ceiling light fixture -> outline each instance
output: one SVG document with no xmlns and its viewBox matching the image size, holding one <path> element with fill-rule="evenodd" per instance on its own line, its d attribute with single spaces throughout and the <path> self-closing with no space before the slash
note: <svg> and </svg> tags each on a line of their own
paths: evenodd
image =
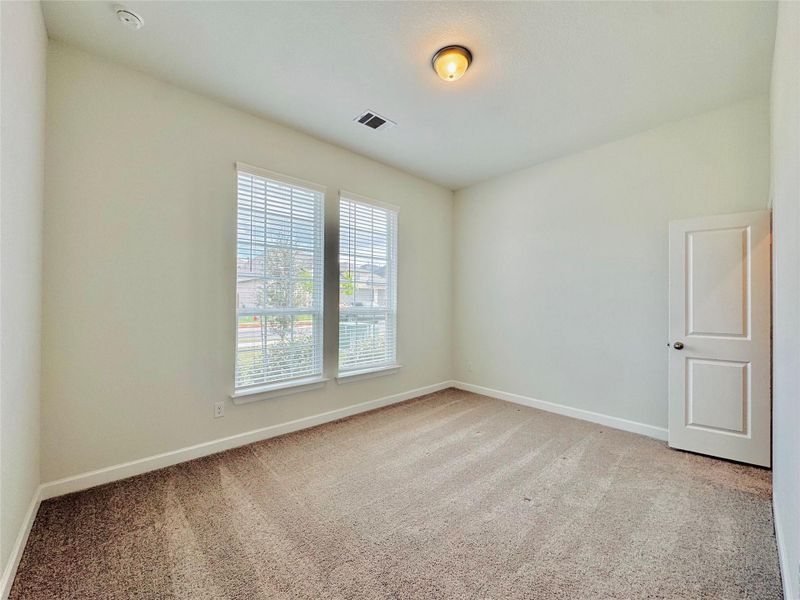
<svg viewBox="0 0 800 600">
<path fill-rule="evenodd" d="M 452 45 L 440 49 L 434 55 L 432 59 L 432 64 L 433 68 L 441 79 L 445 81 L 454 81 L 460 79 L 470 66 L 472 59 L 472 54 L 468 49 L 462 46 Z"/>
</svg>

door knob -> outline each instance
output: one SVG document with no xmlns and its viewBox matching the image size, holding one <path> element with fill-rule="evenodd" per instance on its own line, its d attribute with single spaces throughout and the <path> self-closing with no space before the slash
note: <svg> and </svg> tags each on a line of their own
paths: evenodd
<svg viewBox="0 0 800 600">
<path fill-rule="evenodd" d="M 673 348 L 676 350 L 681 350 L 684 348 L 684 344 L 682 342 L 678 341 L 673 344 Z"/>
</svg>

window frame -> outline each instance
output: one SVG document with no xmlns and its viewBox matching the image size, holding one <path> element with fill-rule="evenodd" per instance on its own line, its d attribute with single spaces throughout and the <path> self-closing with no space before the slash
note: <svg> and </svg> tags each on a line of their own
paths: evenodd
<svg viewBox="0 0 800 600">
<path fill-rule="evenodd" d="M 325 350 L 324 339 L 325 317 L 325 272 L 326 268 L 325 243 L 325 209 L 327 188 L 321 184 L 268 170 L 241 162 L 234 163 L 236 218 L 234 245 L 235 274 L 234 297 L 238 298 L 239 290 L 238 270 L 239 234 L 238 227 L 239 195 L 238 190 L 240 173 L 257 177 L 293 187 L 301 188 L 320 194 L 319 232 L 315 240 L 315 251 L 320 253 L 321 272 L 314 276 L 320 284 L 318 309 L 311 308 L 307 311 L 319 319 L 313 333 L 315 348 L 319 355 L 319 371 L 309 376 L 292 377 L 274 381 L 237 387 L 236 375 L 238 360 L 238 343 L 240 308 L 235 300 L 234 322 L 233 385 L 230 397 L 237 405 L 263 399 L 322 387 L 329 378 L 325 377 Z"/>
<path fill-rule="evenodd" d="M 398 360 L 398 282 L 399 260 L 399 222 L 400 210 L 398 206 L 342 189 L 339 193 L 339 203 L 337 228 L 339 236 L 339 241 L 337 249 L 337 306 L 338 310 L 337 327 L 337 344 L 336 377 L 338 384 L 347 383 L 397 373 L 402 367 Z M 341 207 L 342 201 L 348 201 L 381 209 L 394 214 L 393 223 L 394 227 L 393 240 L 389 240 L 387 251 L 391 249 L 392 257 L 387 256 L 387 265 L 394 261 L 391 270 L 391 279 L 392 289 L 390 289 L 391 304 L 389 310 L 383 311 L 391 313 L 393 329 L 393 337 L 392 360 L 379 363 L 373 363 L 360 368 L 342 370 L 340 361 L 341 343 L 340 331 L 342 319 L 342 314 L 347 311 L 340 306 L 341 282 L 341 243 L 343 226 L 341 216 Z"/>
</svg>

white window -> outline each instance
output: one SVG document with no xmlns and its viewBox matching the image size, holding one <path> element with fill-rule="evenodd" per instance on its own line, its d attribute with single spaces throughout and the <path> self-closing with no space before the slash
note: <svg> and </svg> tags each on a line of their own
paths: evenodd
<svg viewBox="0 0 800 600">
<path fill-rule="evenodd" d="M 339 255 L 340 277 L 339 326 L 339 374 L 344 375 L 396 366 L 397 225 L 398 219 L 397 210 L 342 191 L 340 198 L 340 246 Z"/>
<path fill-rule="evenodd" d="M 324 188 L 237 163 L 238 193 L 237 238 L 236 343 L 235 392 L 245 393 L 285 382 L 301 382 L 322 376 L 323 290 L 323 222 Z"/>
</svg>

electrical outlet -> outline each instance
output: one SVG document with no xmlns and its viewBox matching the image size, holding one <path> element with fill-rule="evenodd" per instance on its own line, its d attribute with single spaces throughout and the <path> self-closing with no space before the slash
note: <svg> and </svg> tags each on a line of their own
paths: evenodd
<svg viewBox="0 0 800 600">
<path fill-rule="evenodd" d="M 224 416 L 224 409 L 225 405 L 223 400 L 214 404 L 214 416 L 215 418 L 219 418 Z"/>
</svg>

